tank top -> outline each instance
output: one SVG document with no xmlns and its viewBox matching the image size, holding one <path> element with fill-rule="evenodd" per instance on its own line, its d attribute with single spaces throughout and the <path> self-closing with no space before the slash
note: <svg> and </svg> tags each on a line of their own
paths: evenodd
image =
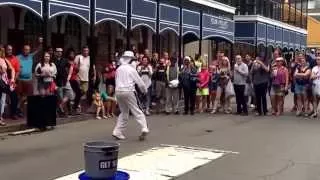
<svg viewBox="0 0 320 180">
<path fill-rule="evenodd" d="M 166 66 L 162 65 L 160 65 L 157 69 L 156 73 L 155 74 L 155 78 L 158 82 L 159 81 L 165 82 L 166 80 Z"/>
<path fill-rule="evenodd" d="M 276 67 L 273 71 L 274 75 L 273 73 L 272 84 L 275 85 L 284 85 L 286 82 L 286 72 L 284 67 L 278 68 Z"/>
<path fill-rule="evenodd" d="M 300 78 L 296 78 L 296 83 L 300 85 L 304 85 L 308 84 L 309 80 L 308 82 L 308 79 L 299 77 Z M 298 73 L 305 73 L 308 69 L 306 66 L 304 69 L 300 68 L 298 68 Z"/>
</svg>

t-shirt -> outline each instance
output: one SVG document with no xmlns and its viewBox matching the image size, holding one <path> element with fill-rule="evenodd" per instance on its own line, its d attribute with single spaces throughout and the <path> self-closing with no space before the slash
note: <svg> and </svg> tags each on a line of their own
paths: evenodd
<svg viewBox="0 0 320 180">
<path fill-rule="evenodd" d="M 90 61 L 90 56 L 85 57 L 82 55 L 77 55 L 75 59 L 75 63 L 78 65 L 79 69 L 78 76 L 80 81 L 88 82 L 89 80 Z"/>
<path fill-rule="evenodd" d="M 211 73 L 209 85 L 209 89 L 212 91 L 213 91 L 217 90 L 218 86 L 219 75 L 216 71 L 215 73 Z"/>
<path fill-rule="evenodd" d="M 319 66 L 315 66 L 312 70 L 312 75 L 317 77 L 317 78 L 313 80 L 313 84 L 320 85 L 320 67 Z"/>
<path fill-rule="evenodd" d="M 26 56 L 25 56 L 21 54 L 22 55 L 18 55 L 17 58 L 19 59 L 20 65 L 20 70 L 19 79 L 25 81 L 32 80 L 32 74 L 33 60 L 34 54 L 30 54 Z"/>
<path fill-rule="evenodd" d="M 152 66 L 151 65 L 145 66 L 141 65 L 137 67 L 137 70 L 142 79 L 147 87 L 150 87 L 152 83 L 151 78 L 152 74 L 153 74 L 152 70 Z"/>
<path fill-rule="evenodd" d="M 56 66 L 57 70 L 56 83 L 58 87 L 61 87 L 66 86 L 68 76 L 69 72 L 69 64 L 67 60 L 62 58 L 60 59 L 56 59 L 54 62 Z"/>
<path fill-rule="evenodd" d="M 56 67 L 54 63 L 46 64 L 42 65 L 41 63 L 38 63 L 35 69 L 36 73 L 36 75 L 40 76 L 41 80 L 40 78 L 41 81 L 46 83 L 53 82 L 54 78 L 55 78 L 57 71 Z"/>
<path fill-rule="evenodd" d="M 261 65 L 255 62 L 254 62 L 251 69 L 252 81 L 253 84 L 256 85 L 262 84 L 264 83 L 268 83 L 270 79 L 270 73 L 263 69 Z M 263 64 L 268 67 L 270 65 L 267 63 Z"/>
<path fill-rule="evenodd" d="M 6 58 L 11 64 L 14 69 L 14 70 L 16 74 L 20 72 L 20 64 L 19 59 L 15 56 L 11 55 L 13 56 L 7 57 Z"/>
<path fill-rule="evenodd" d="M 248 75 L 248 66 L 244 63 L 240 63 L 242 64 L 235 64 L 235 69 L 239 68 L 239 72 L 238 70 L 234 70 L 234 84 L 239 85 L 245 85 L 246 83 L 246 82 Z"/>
</svg>

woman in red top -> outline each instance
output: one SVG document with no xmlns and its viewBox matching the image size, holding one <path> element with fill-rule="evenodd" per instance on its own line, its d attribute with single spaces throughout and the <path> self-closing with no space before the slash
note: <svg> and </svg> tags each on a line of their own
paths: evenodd
<svg viewBox="0 0 320 180">
<path fill-rule="evenodd" d="M 73 113 L 76 113 L 78 108 L 80 108 L 79 104 L 81 99 L 82 93 L 80 86 L 80 83 L 78 77 L 79 68 L 78 67 L 74 62 L 75 56 L 75 51 L 73 50 L 69 50 L 68 55 L 68 59 L 70 66 L 68 79 L 70 83 L 71 87 L 75 94 L 74 103 L 72 109 Z"/>
<path fill-rule="evenodd" d="M 114 87 L 115 87 L 115 80 L 116 66 L 115 62 L 111 61 L 109 61 L 106 65 L 103 73 L 104 81 L 106 85 L 106 87 L 110 86 L 110 85 Z"/>
<path fill-rule="evenodd" d="M 207 106 L 207 98 L 209 95 L 209 86 L 210 74 L 209 72 L 206 64 L 202 64 L 201 70 L 198 74 L 198 86 L 197 95 L 199 98 L 199 112 L 202 113 Z M 200 106 L 201 104 L 202 106 L 202 107 Z"/>
</svg>

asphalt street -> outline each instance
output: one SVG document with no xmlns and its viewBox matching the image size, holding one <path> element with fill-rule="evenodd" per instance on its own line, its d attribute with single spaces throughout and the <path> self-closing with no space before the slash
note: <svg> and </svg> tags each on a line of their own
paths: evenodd
<svg viewBox="0 0 320 180">
<path fill-rule="evenodd" d="M 202 114 L 194 116 L 172 115 L 152 116 L 148 118 L 151 130 L 151 134 L 145 142 L 138 142 L 138 128 L 136 122 L 130 120 L 126 141 L 121 142 L 120 157 L 126 156 L 146 149 L 164 144 L 195 146 L 240 152 L 238 154 L 229 154 L 202 167 L 194 170 L 178 178 L 180 180 L 300 180 L 320 180 L 320 120 L 299 118 L 289 114 L 282 117 L 256 117 L 252 115 L 247 117 L 230 115 L 216 115 Z M 93 140 L 114 140 L 110 137 L 115 120 L 91 120 L 58 126 L 55 130 L 36 134 L 12 137 L 5 137 L 0 140 L 0 180 L 50 180 L 82 170 L 84 165 L 83 158 L 83 143 Z"/>
</svg>

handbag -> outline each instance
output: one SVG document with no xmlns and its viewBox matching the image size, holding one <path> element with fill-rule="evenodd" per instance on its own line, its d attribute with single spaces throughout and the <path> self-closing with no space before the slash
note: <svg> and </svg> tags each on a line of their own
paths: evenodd
<svg viewBox="0 0 320 180">
<path fill-rule="evenodd" d="M 177 88 L 179 85 L 179 80 L 177 79 L 170 81 L 168 86 L 171 88 Z"/>
<path fill-rule="evenodd" d="M 0 79 L 0 92 L 7 93 L 7 94 L 11 92 L 9 84 L 7 84 L 1 77 Z"/>
</svg>

